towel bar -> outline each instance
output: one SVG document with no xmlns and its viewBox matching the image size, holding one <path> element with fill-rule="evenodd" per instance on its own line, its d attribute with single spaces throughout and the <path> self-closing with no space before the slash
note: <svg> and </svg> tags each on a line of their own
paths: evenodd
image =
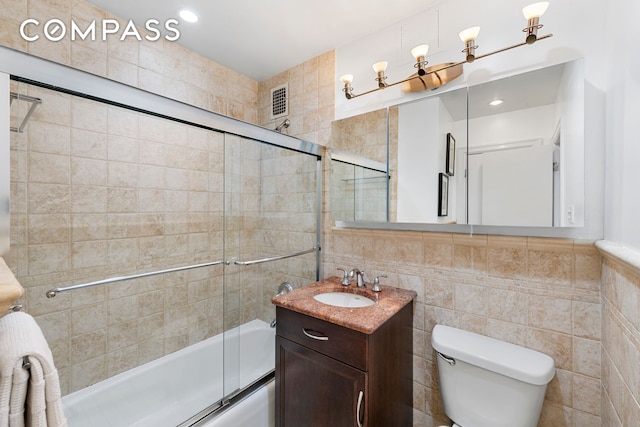
<svg viewBox="0 0 640 427">
<path fill-rule="evenodd" d="M 10 95 L 10 104 L 15 100 L 20 100 L 32 103 L 28 111 L 23 119 L 21 123 L 18 127 L 10 127 L 11 132 L 23 133 L 24 128 L 37 107 L 39 105 L 43 102 L 40 98 L 38 98 L 20 94 L 19 93 L 11 92 Z"/>
<path fill-rule="evenodd" d="M 47 298 L 54 298 L 58 293 L 100 285 L 109 284 L 124 281 L 141 278 L 164 274 L 212 266 L 221 265 L 225 262 L 222 260 L 217 261 L 174 268 L 143 273 L 120 277 L 114 277 L 102 280 L 59 288 L 50 289 L 46 294 Z"/>
<path fill-rule="evenodd" d="M 233 263 L 236 265 L 247 266 L 251 265 L 258 264 L 280 260 L 299 256 L 307 254 L 318 251 L 320 248 L 316 246 L 312 248 L 307 250 L 306 250 L 285 255 L 277 256 L 266 258 L 248 261 L 244 261 L 234 260 Z M 227 260 L 226 264 L 229 265 L 231 262 Z"/>
</svg>

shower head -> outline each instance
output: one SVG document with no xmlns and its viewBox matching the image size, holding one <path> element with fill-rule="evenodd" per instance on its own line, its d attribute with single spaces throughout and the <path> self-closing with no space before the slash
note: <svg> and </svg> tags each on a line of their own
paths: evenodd
<svg viewBox="0 0 640 427">
<path fill-rule="evenodd" d="M 289 127 L 291 123 L 289 119 L 285 119 L 282 123 L 275 128 L 275 131 L 279 132 L 283 132 L 282 131 L 283 128 L 287 128 Z"/>
</svg>

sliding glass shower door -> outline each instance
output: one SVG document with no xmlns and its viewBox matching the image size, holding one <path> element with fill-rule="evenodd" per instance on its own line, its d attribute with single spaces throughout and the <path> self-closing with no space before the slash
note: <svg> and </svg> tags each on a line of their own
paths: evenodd
<svg viewBox="0 0 640 427">
<path fill-rule="evenodd" d="M 225 184 L 224 249 L 226 262 L 224 278 L 225 311 L 224 318 L 225 367 L 224 384 L 225 395 L 229 395 L 251 384 L 272 371 L 275 365 L 274 329 L 275 311 L 271 301 L 281 283 L 289 283 L 295 288 L 317 280 L 319 187 L 318 174 L 319 161 L 315 155 L 306 154 L 241 137 L 227 134 L 225 138 Z"/>
<path fill-rule="evenodd" d="M 74 91 L 13 77 L 8 88 L 12 94 L 9 122 L 16 131 L 10 134 L 10 225 L 11 247 L 5 259 L 26 290 L 23 306 L 39 323 L 52 349 L 66 402 L 74 401 L 74 407 L 65 406 L 71 425 L 133 425 L 139 417 L 157 417 L 147 423 L 190 424 L 206 412 L 274 370 L 274 308 L 270 301 L 284 281 L 297 288 L 318 279 L 320 187 L 319 159 L 316 155 L 274 145 Z M 118 391 L 95 393 L 89 391 L 124 375 L 133 376 L 131 383 L 121 382 Z M 172 372 L 165 370 L 165 361 L 188 353 Z M 147 375 L 148 384 L 134 375 L 159 365 L 161 372 Z M 20 128 L 34 102 L 39 101 L 24 128 Z M 94 409 L 104 402 L 104 412 Z M 297 141 L 286 137 L 285 145 Z M 84 396 L 68 399 L 77 392 Z"/>
</svg>

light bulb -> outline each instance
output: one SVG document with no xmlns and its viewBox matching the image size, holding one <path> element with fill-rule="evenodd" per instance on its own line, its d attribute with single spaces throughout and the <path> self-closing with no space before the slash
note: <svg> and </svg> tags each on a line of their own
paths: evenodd
<svg viewBox="0 0 640 427">
<path fill-rule="evenodd" d="M 385 71 L 387 67 L 388 63 L 387 61 L 379 61 L 381 62 L 374 63 L 372 66 L 373 70 L 377 73 L 380 73 Z"/>
<path fill-rule="evenodd" d="M 496 98 L 498 99 L 495 99 L 490 102 L 489 101 L 489 105 L 493 106 L 497 106 L 503 103 L 504 101 L 502 99 Z"/>
<path fill-rule="evenodd" d="M 354 76 L 351 74 L 346 74 L 340 77 L 340 81 L 344 84 L 348 84 L 352 83 L 353 79 Z"/>
<path fill-rule="evenodd" d="M 464 30 L 459 33 L 459 36 L 462 41 L 466 43 L 468 41 L 475 40 L 477 37 L 479 33 L 480 29 L 481 28 L 477 26 L 475 27 L 471 27 Z"/>
<path fill-rule="evenodd" d="M 198 21 L 198 17 L 195 13 L 191 11 L 186 9 L 183 9 L 179 11 L 179 16 L 185 21 L 190 23 L 194 23 Z"/>
<path fill-rule="evenodd" d="M 427 54 L 429 49 L 429 45 L 427 44 L 422 44 L 424 45 L 419 45 L 415 47 L 410 51 L 412 55 L 416 60 L 421 57 L 425 57 Z"/>
<path fill-rule="evenodd" d="M 527 6 L 523 8 L 523 13 L 524 17 L 528 20 L 535 18 L 538 18 L 543 15 L 549 6 L 549 2 L 539 2 Z"/>
</svg>

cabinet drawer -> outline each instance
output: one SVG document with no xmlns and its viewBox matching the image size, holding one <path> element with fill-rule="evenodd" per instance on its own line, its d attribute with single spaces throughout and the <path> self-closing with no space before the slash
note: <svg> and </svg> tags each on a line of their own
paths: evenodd
<svg viewBox="0 0 640 427">
<path fill-rule="evenodd" d="M 362 370 L 367 371 L 367 354 L 368 342 L 367 335 L 335 324 L 318 319 L 277 306 L 276 310 L 277 324 L 277 334 L 289 340 Z"/>
</svg>

